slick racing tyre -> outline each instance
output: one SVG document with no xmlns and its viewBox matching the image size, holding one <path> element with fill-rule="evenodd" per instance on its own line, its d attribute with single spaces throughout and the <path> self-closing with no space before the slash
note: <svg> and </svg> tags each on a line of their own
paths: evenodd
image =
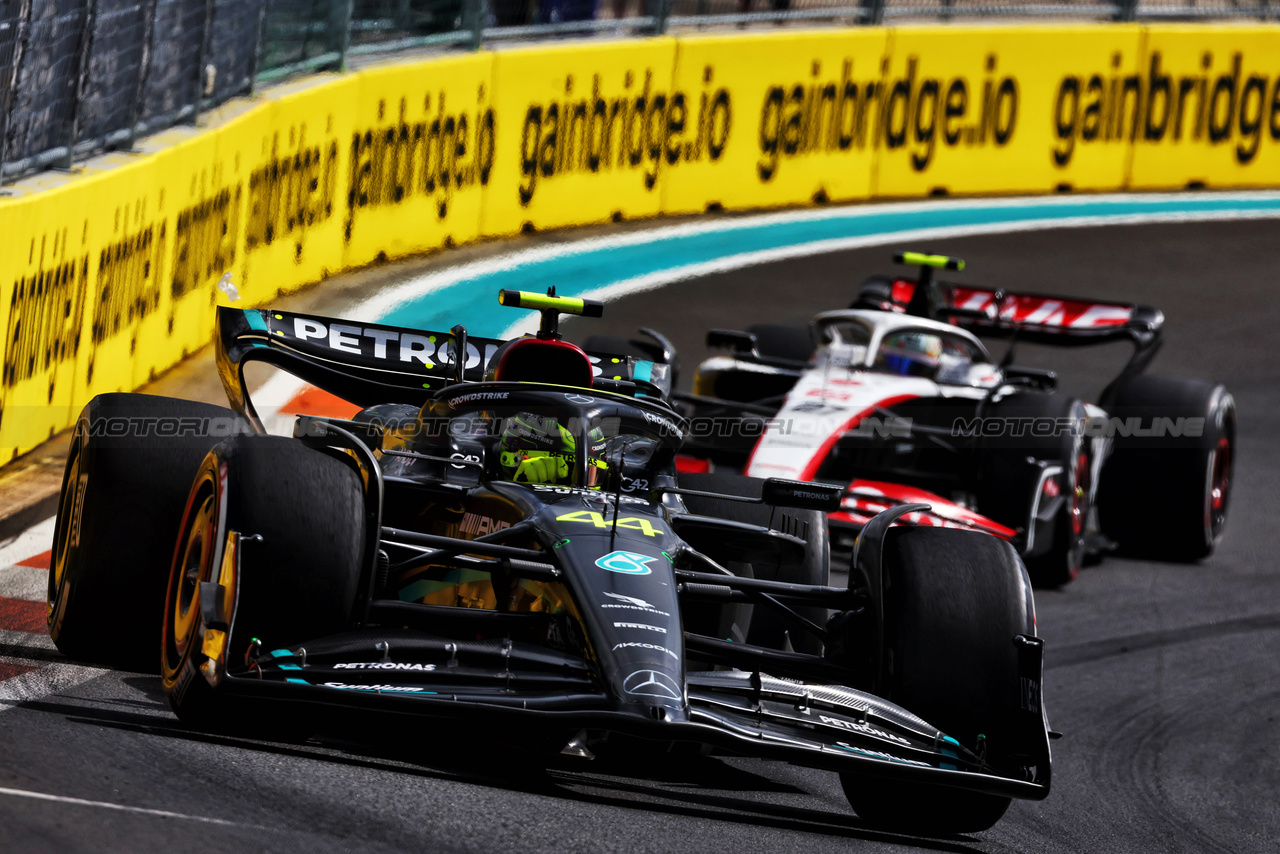
<svg viewBox="0 0 1280 854">
<path fill-rule="evenodd" d="M 1105 407 L 1113 425 L 1125 424 L 1126 430 L 1116 430 L 1113 449 L 1102 472 L 1099 499 L 1099 519 L 1103 532 L 1117 542 L 1120 550 L 1130 556 L 1188 562 L 1209 556 L 1221 538 L 1226 524 L 1236 450 L 1236 408 L 1232 397 L 1222 385 L 1197 380 L 1139 375 L 1119 382 Z"/>
<path fill-rule="evenodd" d="M 74 429 L 63 480 L 54 537 L 48 585 L 49 630 L 57 649 L 71 658 L 151 673 L 157 672 L 164 592 L 186 495 L 203 458 L 212 446 L 233 433 L 247 431 L 248 425 L 228 408 L 150 395 L 113 393 L 95 396 L 82 411 Z"/>
<path fill-rule="evenodd" d="M 232 438 L 214 447 L 200 466 L 185 504 L 164 609 L 162 680 L 171 707 L 181 720 L 196 727 L 217 729 L 235 726 L 236 706 L 213 688 L 202 673 L 204 627 L 201 612 L 201 582 L 217 582 L 228 532 L 240 533 L 238 587 L 230 641 L 226 662 L 239 666 L 255 638 L 272 650 L 341 631 L 349 622 L 360 574 L 366 529 L 361 479 L 352 466 L 324 452 L 284 437 L 253 435 Z"/>
<path fill-rule="evenodd" d="M 773 528 L 806 539 L 807 547 L 803 560 L 795 564 L 751 563 L 752 577 L 798 584 L 826 586 L 829 576 L 829 543 L 825 515 L 819 511 L 784 508 L 687 495 L 681 498 L 690 513 Z M 763 605 L 754 605 L 746 639 L 748 643 L 783 651 L 789 640 L 791 650 L 814 655 L 822 655 L 822 644 L 819 638 L 795 626 L 784 617 Z M 679 477 L 680 487 L 724 494 L 756 498 L 761 495 L 762 479 L 721 473 L 682 473 Z M 826 608 L 796 607 L 797 612 L 822 627 L 826 626 L 828 615 Z"/>
<path fill-rule="evenodd" d="M 1084 433 L 1088 414 L 1080 400 L 1052 393 L 1020 392 L 989 407 L 983 413 L 987 419 L 1005 419 L 999 423 L 1021 425 L 1025 429 L 984 438 L 979 457 L 978 511 L 1008 527 L 1028 530 L 1025 566 L 1035 587 L 1058 588 L 1077 577 L 1085 558 L 1091 499 L 1095 493 L 1093 445 Z M 1027 463 L 1029 457 L 1057 469 L 1058 473 L 1041 478 L 1041 470 Z M 1036 436 L 1038 425 L 1058 427 Z"/>
<path fill-rule="evenodd" d="M 883 552 L 885 587 L 885 693 L 888 700 L 914 713 L 970 749 L 985 754 L 989 764 L 999 773 L 1018 773 L 1010 757 L 1018 751 L 1019 678 L 1015 635 L 1034 635 L 1034 613 L 1026 575 L 1014 548 L 1007 542 L 984 533 L 925 527 L 893 527 L 887 532 Z M 1005 813 L 1011 799 L 944 786 L 869 778 L 845 772 L 840 777 L 851 806 L 868 823 L 916 833 L 937 834 L 977 832 L 991 827 Z"/>
</svg>

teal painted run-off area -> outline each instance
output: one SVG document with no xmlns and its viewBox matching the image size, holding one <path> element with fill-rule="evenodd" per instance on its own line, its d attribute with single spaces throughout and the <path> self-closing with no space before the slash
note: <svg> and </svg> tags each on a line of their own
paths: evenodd
<svg viewBox="0 0 1280 854">
<path fill-rule="evenodd" d="M 828 242 L 920 231 L 991 227 L 995 230 L 1043 229 L 1058 221 L 1075 225 L 1131 217 L 1134 221 L 1233 217 L 1280 216 L 1280 193 L 1200 194 L 1045 199 L 987 200 L 870 206 L 799 211 L 705 222 L 686 226 L 656 227 L 650 232 L 620 234 L 616 240 L 594 238 L 576 247 L 574 243 L 506 268 L 477 264 L 476 274 L 440 284 L 436 276 L 423 277 L 421 294 L 407 293 L 401 302 L 380 317 L 383 322 L 411 328 L 445 330 L 462 320 L 472 334 L 498 338 L 518 317 L 496 303 L 499 288 L 545 292 L 553 284 L 561 296 L 579 296 L 617 283 L 738 256 Z M 930 238 L 943 239 L 948 235 L 939 232 Z"/>
</svg>

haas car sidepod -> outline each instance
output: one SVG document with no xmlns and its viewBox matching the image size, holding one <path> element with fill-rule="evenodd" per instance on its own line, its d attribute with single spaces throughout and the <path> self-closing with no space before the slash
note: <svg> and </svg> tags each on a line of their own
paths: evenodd
<svg viewBox="0 0 1280 854">
<path fill-rule="evenodd" d="M 736 422 L 736 429 L 696 432 L 686 451 L 741 468 L 748 475 L 775 476 L 843 485 L 843 507 L 830 515 L 833 536 L 849 541 L 876 512 L 888 506 L 926 502 L 932 511 L 911 516 L 914 522 L 990 532 L 1015 544 L 1037 586 L 1059 586 L 1075 578 L 1084 560 L 1117 546 L 1131 556 L 1189 561 L 1209 555 L 1225 527 L 1235 446 L 1235 407 L 1231 395 L 1218 383 L 1145 374 L 1160 346 L 1164 315 L 1152 307 L 1117 302 L 1032 294 L 934 280 L 933 269 L 962 270 L 963 260 L 908 252 L 895 260 L 921 266 L 918 279 L 874 277 L 864 282 L 850 308 L 819 313 L 807 329 L 763 323 L 744 332 L 712 330 L 707 344 L 732 350 L 699 365 L 692 395 L 676 395 L 699 425 Z M 1133 356 L 1091 404 L 1056 391 L 1056 373 L 1014 364 L 1015 342 L 1071 347 L 1119 341 L 1133 344 Z M 997 364 L 977 335 L 1013 339 Z"/>
<path fill-rule="evenodd" d="M 618 354 L 585 352 L 558 336 L 559 313 L 600 314 L 599 303 L 503 290 L 502 303 L 543 311 L 539 334 L 507 342 L 365 324 L 266 310 L 218 309 L 217 363 L 234 411 L 165 398 L 121 393 L 94 398 L 77 423 L 62 490 L 49 591 L 51 637 L 68 656 L 159 670 L 172 708 L 190 726 L 254 730 L 267 710 L 293 701 L 502 725 L 576 757 L 609 750 L 612 738 L 691 743 L 838 772 L 853 808 L 867 821 L 925 832 L 976 831 L 995 824 L 1013 798 L 1044 799 L 1050 784 L 1049 732 L 1041 699 L 1042 652 L 1026 570 L 1009 542 L 978 532 L 892 525 L 902 514 L 928 508 L 904 504 L 873 517 L 864 528 L 848 586 L 831 587 L 824 511 L 837 507 L 840 489 L 786 480 L 676 472 L 686 424 L 670 405 L 668 365 Z M 254 361 L 274 365 L 363 408 L 352 420 L 298 417 L 292 438 L 267 435 L 244 387 L 243 368 Z"/>
</svg>

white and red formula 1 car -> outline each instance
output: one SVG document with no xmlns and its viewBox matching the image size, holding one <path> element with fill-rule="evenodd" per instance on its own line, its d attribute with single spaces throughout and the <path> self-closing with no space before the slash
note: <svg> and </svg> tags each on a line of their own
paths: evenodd
<svg viewBox="0 0 1280 854">
<path fill-rule="evenodd" d="M 905 252 L 894 260 L 920 267 L 918 279 L 875 277 L 864 282 L 850 309 L 819 313 L 807 328 L 760 324 L 743 331 L 711 330 L 707 344 L 731 350 L 698 366 L 693 394 L 681 396 L 695 427 L 693 447 L 700 456 L 753 474 L 845 485 L 843 508 L 828 517 L 836 541 L 853 533 L 886 505 L 926 502 L 932 510 L 909 515 L 903 521 L 984 530 L 1016 544 L 1037 586 L 1060 586 L 1075 577 L 1084 559 L 1116 545 L 1128 555 L 1188 561 L 1207 556 L 1221 537 L 1226 518 L 1235 442 L 1235 406 L 1224 386 L 1198 380 L 1152 376 L 1143 373 L 1160 346 L 1163 314 L 1149 306 L 1022 293 L 935 281 L 933 269 L 963 270 L 963 260 Z M 997 364 L 977 335 L 1064 346 L 1130 341 L 1135 353 L 1092 404 L 1057 392 L 1055 372 L 1013 365 L 1014 345 Z"/>
</svg>

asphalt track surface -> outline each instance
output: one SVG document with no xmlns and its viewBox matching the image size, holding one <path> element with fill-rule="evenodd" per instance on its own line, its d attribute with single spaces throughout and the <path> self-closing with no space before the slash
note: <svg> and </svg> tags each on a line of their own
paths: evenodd
<svg viewBox="0 0 1280 854">
<path fill-rule="evenodd" d="M 623 761 L 532 767 L 500 742 L 502 733 L 459 735 L 446 724 L 348 726 L 345 736 L 264 740 L 205 735 L 182 728 L 169 712 L 155 677 L 62 666 L 67 687 L 29 703 L 0 707 L 0 851 L 132 851 L 807 852 L 812 851 L 1275 852 L 1280 841 L 1280 574 L 1273 557 L 1280 488 L 1280 333 L 1280 274 L 1275 260 L 1280 222 L 1262 221 L 1059 230 L 942 241 L 921 248 L 963 256 L 971 266 L 957 279 L 1052 293 L 1106 296 L 1157 305 L 1167 314 L 1167 342 L 1152 371 L 1216 379 L 1226 382 L 1239 405 L 1239 459 L 1227 535 L 1216 554 L 1196 566 L 1107 559 L 1063 590 L 1038 593 L 1039 628 L 1047 643 L 1046 698 L 1052 725 L 1067 735 L 1055 744 L 1054 791 L 1045 803 L 1016 802 L 998 826 L 982 834 L 935 841 L 870 830 L 850 812 L 835 775 L 754 760 L 644 755 Z M 682 351 L 687 376 L 704 353 L 700 340 L 707 327 L 739 328 L 754 321 L 804 322 L 814 311 L 845 306 L 863 275 L 886 271 L 889 250 L 881 248 L 808 258 L 738 271 L 618 300 L 589 331 L 618 335 L 639 324 L 666 330 Z M 1056 353 L 1025 347 L 1019 362 L 1058 368 L 1069 393 L 1095 394 L 1124 360 L 1125 346 Z M 0 635 L 0 670 L 58 659 L 38 633 Z M 565 324 L 570 336 L 588 334 L 584 320 Z"/>
</svg>

